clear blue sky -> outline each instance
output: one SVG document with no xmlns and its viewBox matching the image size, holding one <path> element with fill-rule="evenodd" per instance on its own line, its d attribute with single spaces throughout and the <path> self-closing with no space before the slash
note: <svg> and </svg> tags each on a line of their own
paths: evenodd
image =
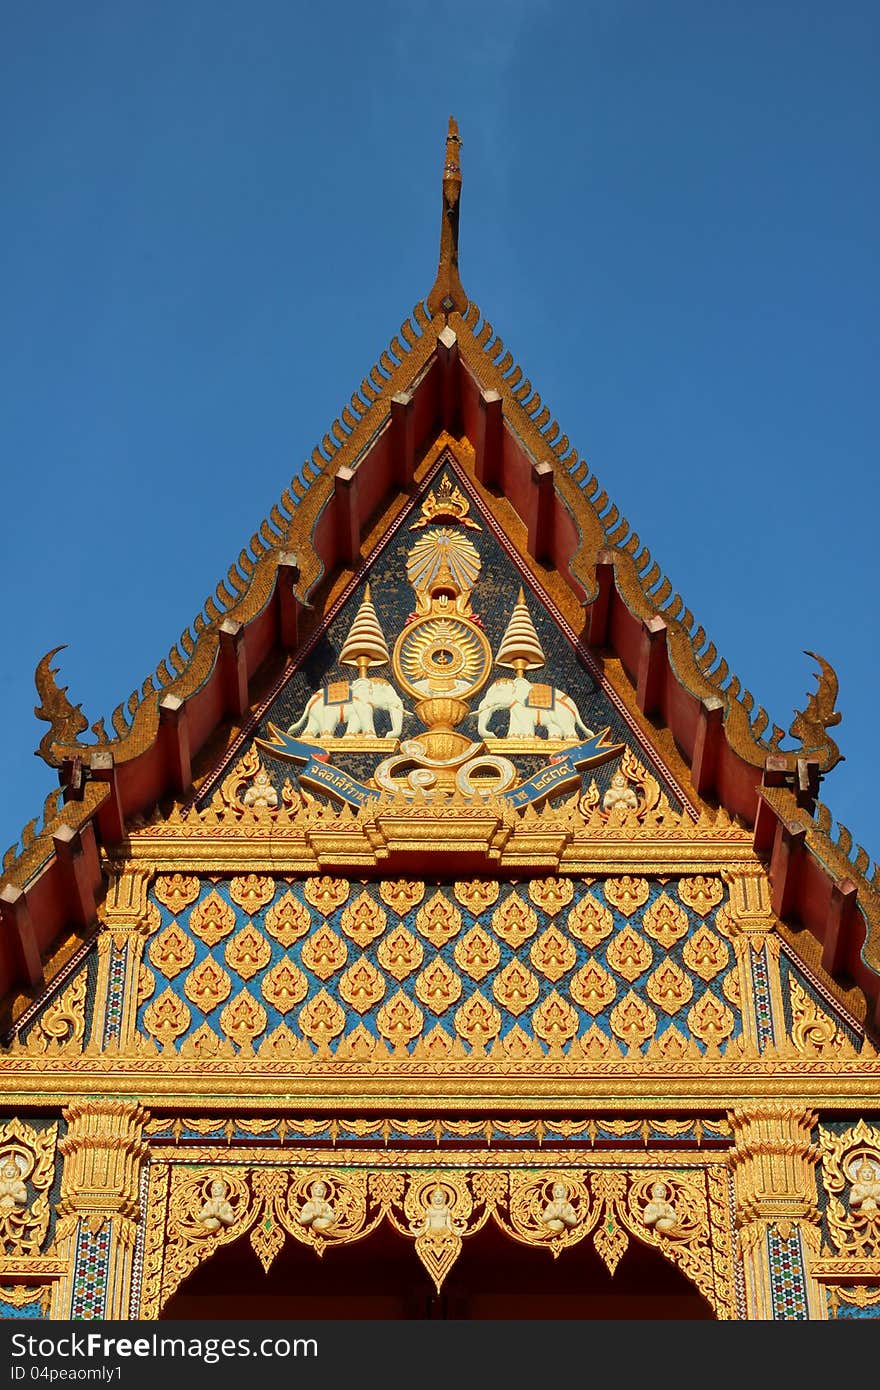
<svg viewBox="0 0 880 1390">
<path fill-rule="evenodd" d="M 6 749 L 0 800 L 0 854 L 57 779 L 32 752 L 46 728 L 33 718 L 33 671 L 42 653 L 63 641 L 62 678 L 92 721 L 140 685 L 199 607 L 435 275 L 446 117 L 456 114 L 463 135 L 462 280 L 740 678 L 783 726 L 812 684 L 811 647 L 839 668 L 843 762 L 822 789 L 834 813 L 880 858 L 877 738 L 878 445 L 878 3 L 602 0 L 304 5 L 277 0 L 6 4 L 0 11 L 2 198 L 0 274 L 3 642 L 0 697 Z"/>
</svg>

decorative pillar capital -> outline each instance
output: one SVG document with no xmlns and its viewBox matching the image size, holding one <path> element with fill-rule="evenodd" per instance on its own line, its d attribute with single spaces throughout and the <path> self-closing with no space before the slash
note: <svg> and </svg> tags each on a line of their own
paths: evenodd
<svg viewBox="0 0 880 1390">
<path fill-rule="evenodd" d="M 67 1136 L 57 1146 L 65 1159 L 61 1185 L 61 1199 L 58 1210 L 62 1217 L 84 1216 L 96 1225 L 112 1215 L 131 1220 L 137 1216 L 140 1167 L 149 1150 L 142 1140 L 147 1113 L 139 1104 L 115 1099 L 94 1099 L 74 1102 L 62 1112 L 68 1126 Z"/>
</svg>

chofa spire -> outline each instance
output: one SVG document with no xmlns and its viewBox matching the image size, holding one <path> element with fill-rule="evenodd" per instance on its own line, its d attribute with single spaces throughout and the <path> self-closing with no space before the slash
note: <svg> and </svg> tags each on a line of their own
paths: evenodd
<svg viewBox="0 0 880 1390">
<path fill-rule="evenodd" d="M 433 316 L 441 312 L 447 318 L 454 309 L 463 314 L 469 302 L 460 280 L 458 269 L 459 206 L 462 180 L 459 153 L 461 143 L 456 120 L 450 116 L 448 128 L 442 186 L 443 199 L 438 273 L 433 287 L 427 299 L 428 312 Z"/>
</svg>

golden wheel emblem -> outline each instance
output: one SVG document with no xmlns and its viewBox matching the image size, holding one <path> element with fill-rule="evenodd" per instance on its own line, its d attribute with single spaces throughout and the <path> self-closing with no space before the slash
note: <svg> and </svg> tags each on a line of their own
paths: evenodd
<svg viewBox="0 0 880 1390">
<path fill-rule="evenodd" d="M 466 619 L 431 615 L 412 624 L 400 637 L 395 647 L 393 662 L 400 684 L 412 695 L 423 697 L 446 692 L 459 698 L 469 698 L 486 682 L 491 669 L 491 649 L 483 633 Z"/>
</svg>

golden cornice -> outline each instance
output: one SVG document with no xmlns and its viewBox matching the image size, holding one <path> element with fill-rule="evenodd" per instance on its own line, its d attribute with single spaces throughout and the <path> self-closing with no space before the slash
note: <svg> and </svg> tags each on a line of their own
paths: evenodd
<svg viewBox="0 0 880 1390">
<path fill-rule="evenodd" d="M 77 832 L 87 823 L 108 795 L 108 787 L 104 784 L 88 782 L 84 788 L 82 798 L 58 804 L 60 789 L 53 791 L 47 799 L 44 826 L 38 835 L 30 835 L 27 826 L 22 835 L 22 848 L 16 853 L 18 846 L 11 847 L 4 859 L 4 865 L 0 885 L 11 884 L 23 889 L 33 879 L 55 854 L 52 835 L 64 825 Z M 28 825 L 33 828 L 34 820 Z M 54 808 L 50 812 L 50 802 Z"/>
</svg>

